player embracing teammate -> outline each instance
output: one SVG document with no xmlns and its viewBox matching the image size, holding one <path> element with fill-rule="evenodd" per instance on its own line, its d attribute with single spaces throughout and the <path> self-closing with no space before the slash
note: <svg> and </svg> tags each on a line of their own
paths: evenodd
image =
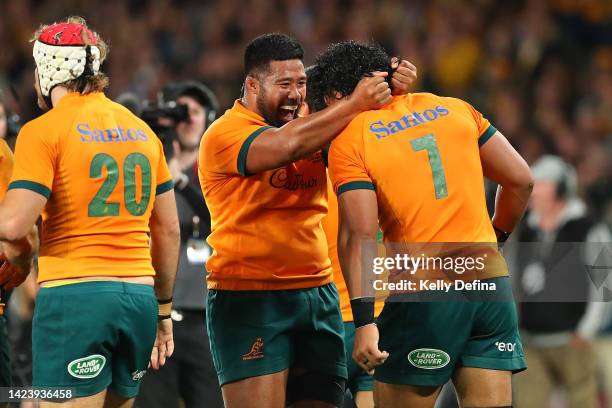
<svg viewBox="0 0 612 408">
<path fill-rule="evenodd" d="M 308 407 L 334 407 L 342 404 L 347 374 L 343 343 L 343 325 L 325 237 L 321 224 L 327 205 L 327 178 L 321 148 L 328 143 L 360 112 L 380 107 L 391 101 L 391 92 L 385 78 L 386 72 L 363 78 L 350 96 L 330 108 L 303 118 L 295 115 L 305 99 L 306 83 L 302 46 L 284 34 L 267 34 L 254 39 L 246 48 L 244 60 L 245 70 L 244 95 L 207 130 L 201 142 L 199 168 L 202 190 L 211 214 L 212 230 L 208 240 L 215 251 L 207 263 L 209 293 L 207 309 L 207 322 L 213 357 L 227 407 L 282 407 L 288 405 Z"/>
<path fill-rule="evenodd" d="M 523 370 L 525 365 L 507 268 L 497 249 L 497 242 L 504 242 L 523 215 L 532 187 L 532 179 L 528 166 L 503 136 L 477 110 L 462 100 L 423 93 L 396 96 L 385 107 L 359 114 L 332 143 L 329 153 L 330 176 L 338 198 L 340 219 L 338 249 L 342 269 L 349 291 L 356 330 L 353 358 L 362 368 L 374 373 L 376 407 L 432 407 L 443 384 L 452 378 L 463 407 L 508 407 L 512 404 L 511 373 Z M 485 249 L 489 256 L 486 267 L 477 276 L 465 274 L 464 280 L 477 278 L 497 289 L 493 295 L 480 292 L 473 294 L 475 301 L 425 301 L 431 293 L 394 294 L 396 302 L 387 301 L 374 325 L 374 303 L 367 296 L 368 271 L 362 262 L 364 242 L 375 242 L 379 223 L 386 242 L 411 245 L 415 243 L 428 251 L 448 243 L 461 243 L 456 248 Z M 310 98 L 332 107 L 343 97 L 351 92 L 361 77 L 369 72 L 389 70 L 389 57 L 381 47 L 348 41 L 330 46 L 317 60 L 317 83 L 309 83 Z M 493 219 L 489 219 L 484 196 L 484 176 L 500 184 Z M 501 343 L 513 345 L 508 347 L 497 347 Z"/>
<path fill-rule="evenodd" d="M 463 101 L 426 94 L 392 95 L 390 59 L 381 49 L 350 43 L 333 46 L 318 59 L 320 100 L 329 106 L 300 119 L 297 114 L 307 95 L 302 45 L 284 34 L 267 34 L 254 39 L 244 51 L 245 78 L 243 96 L 207 129 L 199 149 L 199 179 L 211 215 L 212 231 L 208 241 L 215 250 L 207 264 L 208 280 L 207 323 L 213 359 L 227 407 L 341 407 L 347 378 L 343 325 L 322 220 L 327 212 L 327 175 L 322 148 L 334 140 L 329 156 L 332 181 L 339 198 L 340 227 L 338 249 L 351 298 L 360 298 L 359 239 L 375 237 L 380 222 L 386 239 L 416 242 L 444 241 L 492 242 L 505 239 L 522 215 L 532 182 L 526 164 L 497 130 L 473 108 Z M 39 281 L 41 285 L 34 322 L 34 385 L 74 388 L 73 406 L 129 406 L 148 364 L 157 369 L 172 352 L 172 326 L 169 317 L 178 253 L 178 228 L 172 184 L 161 144 L 146 124 L 102 94 L 108 80 L 98 69 L 107 52 L 103 40 L 80 19 L 42 27 L 35 35 L 36 86 L 40 106 L 49 112 L 24 126 L 18 138 L 13 176 L 6 199 L 0 206 L 0 239 L 12 269 L 3 271 L 2 279 L 18 283 L 28 271 L 37 245 L 34 223 L 43 212 Z M 510 406 L 510 373 L 524 368 L 513 303 L 455 305 L 411 304 L 386 305 L 380 318 L 381 344 L 390 354 L 378 350 L 378 330 L 373 323 L 373 309 L 354 300 L 356 362 L 365 370 L 376 369 L 376 406 L 432 406 L 441 384 L 453 377 L 464 405 Z M 399 324 L 400 319 L 417 314 L 422 318 L 448 316 L 447 330 L 455 330 L 453 324 L 485 330 L 487 336 L 464 330 L 452 343 L 418 334 L 423 321 Z M 406 354 L 437 341 L 450 358 L 445 370 L 425 373 L 408 365 Z M 485 216 L 483 175 L 501 184 L 493 224 Z M 496 339 L 518 343 L 508 358 L 485 350 Z M 430 109 L 436 117 L 405 119 L 407 114 Z M 486 276 L 508 289 L 507 272 Z M 398 175 L 415 177 L 399 198 L 392 193 L 407 183 Z M 416 158 L 398 159 L 404 142 Z M 452 313 L 465 315 L 465 320 L 451 320 Z"/>
</svg>

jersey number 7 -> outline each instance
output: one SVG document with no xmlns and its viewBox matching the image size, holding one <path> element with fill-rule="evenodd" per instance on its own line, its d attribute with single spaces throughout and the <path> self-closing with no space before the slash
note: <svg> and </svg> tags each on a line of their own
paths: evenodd
<svg viewBox="0 0 612 408">
<path fill-rule="evenodd" d="M 432 172 L 435 194 L 436 199 L 441 199 L 448 196 L 448 190 L 447 188 L 445 174 L 436 140 L 434 134 L 427 134 L 427 135 L 411 140 L 412 149 L 416 152 L 426 150 L 428 154 L 429 162 Z"/>
</svg>

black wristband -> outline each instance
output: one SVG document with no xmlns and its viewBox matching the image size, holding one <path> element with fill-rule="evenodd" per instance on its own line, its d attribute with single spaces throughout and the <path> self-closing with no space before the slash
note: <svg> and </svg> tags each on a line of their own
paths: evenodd
<svg viewBox="0 0 612 408">
<path fill-rule="evenodd" d="M 165 315 L 158 315 L 157 319 L 158 321 L 158 322 L 166 319 L 170 319 L 171 317 L 171 315 L 169 314 Z"/>
<path fill-rule="evenodd" d="M 355 328 L 358 328 L 375 322 L 374 313 L 374 308 L 375 302 L 373 297 L 365 297 L 363 298 L 359 298 L 351 299 L 350 303 L 352 311 Z"/>
<path fill-rule="evenodd" d="M 505 243 L 510 236 L 511 234 L 511 232 L 507 232 L 500 229 L 493 225 L 494 230 L 495 230 L 498 243 Z"/>
<path fill-rule="evenodd" d="M 172 302 L 173 300 L 173 298 L 171 297 L 168 299 L 157 299 L 158 304 L 161 305 L 168 304 Z"/>
</svg>

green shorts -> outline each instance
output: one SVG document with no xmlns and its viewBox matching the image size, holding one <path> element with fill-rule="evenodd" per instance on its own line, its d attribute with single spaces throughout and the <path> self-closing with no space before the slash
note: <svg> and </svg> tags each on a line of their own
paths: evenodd
<svg viewBox="0 0 612 408">
<path fill-rule="evenodd" d="M 333 283 L 319 287 L 290 290 L 258 291 L 238 291 L 210 290 L 208 294 L 206 314 L 211 351 L 220 385 L 247 378 L 279 372 L 292 367 L 347 378 L 347 373 L 343 341 L 344 329 L 340 311 L 338 293 Z"/>
<path fill-rule="evenodd" d="M 157 301 L 152 287 L 148 285 L 109 281 L 80 283 L 41 289 L 37 295 L 32 334 L 33 364 L 33 386 L 38 387 L 52 387 L 71 388 L 75 397 L 91 396 L 105 389 L 127 398 L 137 395 L 141 379 L 147 369 L 156 335 L 157 325 Z"/>
<path fill-rule="evenodd" d="M 391 353 L 385 363 L 375 369 L 374 379 L 385 383 L 427 386 L 443 385 L 449 380 L 456 369 L 462 366 L 518 372 L 526 368 L 521 339 L 518 331 L 516 307 L 512 297 L 512 289 L 509 277 L 482 280 L 486 283 L 496 283 L 496 294 L 486 291 L 476 291 L 469 296 L 481 300 L 461 301 L 425 301 L 421 302 L 405 301 L 387 301 L 377 321 L 380 334 L 379 349 Z M 497 300 L 482 300 L 484 297 Z"/>
<path fill-rule="evenodd" d="M 345 353 L 347 362 L 348 378 L 347 386 L 354 397 L 360 391 L 373 391 L 373 377 L 366 372 L 356 364 L 352 357 L 352 353 L 354 345 L 355 335 L 355 327 L 353 322 L 344 322 L 345 336 L 344 335 L 345 347 Z"/>
<path fill-rule="evenodd" d="M 0 316 L 0 387 L 9 387 L 11 384 L 11 369 L 10 352 L 7 328 L 7 324 L 5 316 Z"/>
</svg>

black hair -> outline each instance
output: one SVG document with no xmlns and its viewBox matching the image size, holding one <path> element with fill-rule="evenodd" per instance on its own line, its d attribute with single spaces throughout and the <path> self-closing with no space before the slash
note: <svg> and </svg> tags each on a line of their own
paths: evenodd
<svg viewBox="0 0 612 408">
<path fill-rule="evenodd" d="M 299 42 L 293 38 L 285 34 L 279 33 L 269 33 L 257 37 L 247 45 L 244 55 L 244 60 L 245 76 L 260 70 L 267 70 L 271 61 L 282 61 L 296 59 L 303 61 L 304 50 Z"/>
<path fill-rule="evenodd" d="M 309 75 L 307 83 L 308 88 L 307 93 L 308 100 L 313 102 L 313 107 L 318 111 L 322 100 L 327 96 L 331 96 L 338 92 L 343 96 L 351 94 L 361 79 L 375 71 L 388 72 L 387 80 L 391 86 L 390 80 L 392 75 L 392 71 L 389 54 L 378 44 L 363 44 L 350 40 L 332 44 L 316 58 L 316 69 L 311 78 Z"/>
<path fill-rule="evenodd" d="M 313 65 L 306 68 L 307 82 L 306 102 L 311 112 L 316 112 L 321 110 L 325 108 L 326 104 L 324 99 L 324 95 L 318 92 L 317 86 L 321 83 L 322 79 L 322 71 L 317 65 Z"/>
</svg>

